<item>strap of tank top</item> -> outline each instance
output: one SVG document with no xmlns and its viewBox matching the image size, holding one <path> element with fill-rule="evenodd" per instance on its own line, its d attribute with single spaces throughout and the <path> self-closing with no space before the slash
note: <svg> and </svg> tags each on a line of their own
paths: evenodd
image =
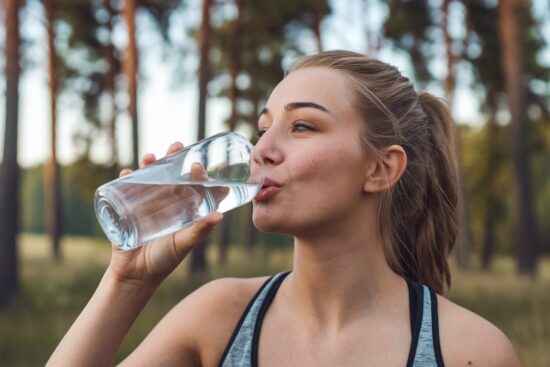
<svg viewBox="0 0 550 367">
<path fill-rule="evenodd" d="M 435 293 L 428 287 L 424 285 L 415 285 L 417 289 L 416 293 L 417 297 L 415 317 L 413 323 L 413 329 L 411 349 L 407 366 L 418 367 L 444 367 L 440 346 L 437 309 L 437 299 Z"/>
<path fill-rule="evenodd" d="M 256 357 L 257 341 L 261 325 L 261 320 L 278 287 L 288 272 L 276 274 L 267 280 L 258 291 L 249 303 L 242 315 L 225 350 L 220 363 L 220 367 L 234 367 L 236 366 L 243 367 L 254 366 L 253 361 Z"/>
</svg>

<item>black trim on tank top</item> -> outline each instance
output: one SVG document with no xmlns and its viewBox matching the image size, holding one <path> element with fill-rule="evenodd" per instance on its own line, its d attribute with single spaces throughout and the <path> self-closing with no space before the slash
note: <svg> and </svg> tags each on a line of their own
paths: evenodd
<svg viewBox="0 0 550 367">
<path fill-rule="evenodd" d="M 417 308 L 416 305 L 416 298 L 417 298 L 413 288 L 413 286 L 408 280 L 406 281 L 408 290 L 409 308 L 410 323 L 411 335 L 412 335 L 414 331 L 414 327 L 415 313 Z"/>
<path fill-rule="evenodd" d="M 271 304 L 276 293 L 283 281 L 290 272 L 290 270 L 280 276 L 274 284 L 270 288 L 260 308 L 254 329 L 253 337 L 252 341 L 251 360 L 251 367 L 258 367 L 258 349 L 260 334 L 265 314 Z"/>
<path fill-rule="evenodd" d="M 235 328 L 229 341 L 227 344 L 219 364 L 219 367 L 222 367 L 225 360 L 240 330 L 245 319 L 256 300 L 264 289 L 269 283 L 275 275 L 273 275 L 266 280 L 250 301 L 241 316 L 238 323 Z"/>
<path fill-rule="evenodd" d="M 407 285 L 409 294 L 409 305 L 411 336 L 411 343 L 406 367 L 413 367 L 414 359 L 416 354 L 423 317 L 424 299 L 424 288 L 422 284 L 415 283 L 407 281 Z M 251 367 L 258 367 L 258 348 L 261 329 L 265 315 L 283 281 L 290 272 L 284 273 L 271 285 L 262 303 L 255 322 L 252 340 L 251 361 Z M 444 367 L 439 338 L 439 325 L 437 307 L 437 295 L 428 287 L 431 300 L 432 326 L 432 337 L 437 367 Z M 256 293 L 247 306 L 234 330 L 221 359 L 219 366 L 222 366 L 240 330 L 245 319 L 259 296 L 276 275 L 267 279 Z"/>
<path fill-rule="evenodd" d="M 431 305 L 432 319 L 432 337 L 434 349 L 435 356 L 437 364 L 437 367 L 444 367 L 443 357 L 442 356 L 440 344 L 439 329 L 438 311 L 437 302 L 437 296 L 434 291 L 430 288 Z"/>
<path fill-rule="evenodd" d="M 409 288 L 409 303 L 411 327 L 411 343 L 406 367 L 413 367 L 414 360 L 416 353 L 423 317 L 424 287 L 420 284 L 414 283 L 410 283 L 407 281 Z"/>
</svg>

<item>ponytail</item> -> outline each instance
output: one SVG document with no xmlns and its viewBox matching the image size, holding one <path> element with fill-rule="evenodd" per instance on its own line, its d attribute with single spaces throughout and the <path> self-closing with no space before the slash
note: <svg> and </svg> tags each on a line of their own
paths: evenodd
<svg viewBox="0 0 550 367">
<path fill-rule="evenodd" d="M 440 292 L 446 287 L 450 287 L 451 278 L 447 259 L 455 244 L 458 232 L 458 169 L 454 139 L 454 122 L 446 105 L 440 100 L 428 93 L 419 93 L 419 101 L 427 116 L 431 141 L 430 162 L 427 166 L 427 188 L 425 209 L 426 214 L 419 223 L 417 245 L 425 247 L 421 255 L 425 258 L 420 258 L 420 279 L 430 280 L 432 288 Z"/>
<path fill-rule="evenodd" d="M 408 138 L 409 142 L 404 144 L 410 160 L 409 166 L 398 183 L 389 194 L 388 198 L 383 199 L 389 206 L 387 218 L 390 224 L 386 235 L 394 245 L 386 254 L 390 267 L 397 273 L 411 281 L 426 284 L 440 294 L 451 284 L 451 276 L 447 258 L 455 244 L 458 228 L 457 192 L 458 188 L 457 162 L 454 147 L 454 122 L 445 104 L 431 94 L 423 92 L 418 95 L 418 110 L 424 121 L 424 147 L 419 147 L 416 139 Z"/>
</svg>

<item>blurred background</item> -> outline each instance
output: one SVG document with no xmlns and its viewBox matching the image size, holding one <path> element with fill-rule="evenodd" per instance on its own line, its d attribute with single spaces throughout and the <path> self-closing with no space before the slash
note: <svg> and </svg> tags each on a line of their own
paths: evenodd
<svg viewBox="0 0 550 367">
<path fill-rule="evenodd" d="M 452 258 L 453 284 L 446 296 L 493 322 L 509 336 L 526 366 L 550 366 L 550 45 L 550 0 L 396 0 L 390 1 L 366 0 L 3 0 L 0 10 L 0 62 L 3 73 L 0 79 L 4 100 L 0 110 L 0 366 L 42 366 L 91 295 L 109 261 L 110 247 L 98 226 L 93 210 L 93 192 L 99 185 L 116 177 L 121 168 L 134 166 L 147 151 L 162 156 L 170 143 L 181 141 L 186 145 L 223 130 L 234 130 L 254 140 L 258 112 L 288 65 L 300 55 L 328 49 L 346 49 L 367 53 L 397 66 L 420 89 L 426 89 L 447 101 L 455 118 L 462 182 L 463 225 Z M 161 317 L 186 294 L 210 279 L 225 276 L 255 276 L 290 269 L 292 238 L 258 233 L 251 225 L 249 204 L 227 214 L 222 226 L 168 278 L 134 325 L 119 354 L 118 361 L 129 353 Z"/>
</svg>

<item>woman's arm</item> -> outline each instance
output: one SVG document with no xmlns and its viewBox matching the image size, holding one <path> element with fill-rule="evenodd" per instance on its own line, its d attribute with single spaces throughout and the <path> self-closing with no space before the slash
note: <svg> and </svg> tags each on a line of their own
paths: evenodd
<svg viewBox="0 0 550 367">
<path fill-rule="evenodd" d="M 46 366 L 107 366 L 112 365 L 117 351 L 127 332 L 157 287 L 141 287 L 136 284 L 127 283 L 118 281 L 108 269 L 94 294 L 82 312 L 62 340 L 48 362 Z"/>
<path fill-rule="evenodd" d="M 149 299 L 167 274 L 151 276 L 155 281 L 148 280 L 144 281 L 133 277 L 124 277 L 119 273 L 115 272 L 112 260 L 97 289 L 87 305 L 59 344 L 48 362 L 47 366 L 103 366 L 112 365 L 113 361 L 123 339 L 131 326 Z M 192 246 L 207 236 L 221 219 L 220 213 L 208 216 L 191 227 L 187 228 L 187 243 Z M 163 246 L 168 244 L 157 243 L 146 246 Z M 159 266 L 152 266 L 152 268 L 160 268 L 167 270 Z M 134 273 L 140 273 L 136 269 Z"/>
<path fill-rule="evenodd" d="M 155 366 L 159 367 L 170 366 L 219 366 L 224 351 L 244 310 L 254 295 L 267 279 L 263 278 L 242 279 L 230 278 L 219 279 L 209 282 L 192 293 L 179 302 L 154 328 L 134 351 L 122 362 L 120 366 Z"/>
<path fill-rule="evenodd" d="M 149 299 L 161 283 L 181 262 L 196 244 L 206 238 L 223 217 L 221 213 L 212 213 L 189 227 L 164 237 L 132 251 L 123 251 L 113 246 L 110 264 L 93 296 L 60 343 L 48 361 L 47 366 L 104 366 L 111 365 L 123 339 L 131 326 Z M 144 155 L 141 166 L 151 164 L 156 158 L 152 155 Z M 184 145 L 176 143 L 169 148 L 167 156 L 182 149 Z M 124 169 L 121 176 L 131 172 Z"/>
</svg>

